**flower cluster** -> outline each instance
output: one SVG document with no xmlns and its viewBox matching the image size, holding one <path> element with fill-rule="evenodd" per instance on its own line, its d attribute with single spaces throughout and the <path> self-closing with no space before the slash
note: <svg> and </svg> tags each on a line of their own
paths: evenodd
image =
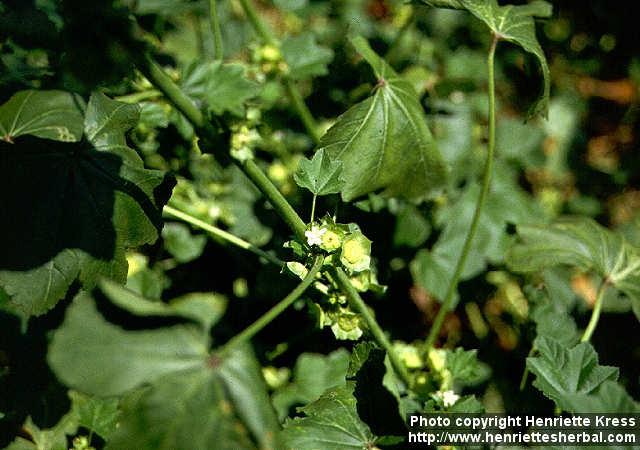
<svg viewBox="0 0 640 450">
<path fill-rule="evenodd" d="M 279 75 L 277 74 L 286 75 L 289 71 L 289 67 L 284 59 L 280 49 L 276 46 L 268 44 L 254 48 L 252 55 L 252 59 L 259 67 L 262 74 L 267 75 Z"/>
<path fill-rule="evenodd" d="M 294 251 L 297 256 L 307 260 L 310 253 L 315 254 L 321 253 L 325 255 L 325 266 L 342 267 L 349 276 L 352 284 L 360 292 L 373 291 L 381 294 L 386 288 L 378 283 L 371 257 L 371 241 L 364 235 L 356 224 L 337 224 L 332 217 L 327 216 L 321 220 L 309 224 L 305 233 L 306 242 L 290 241 L 285 245 Z M 330 327 L 338 339 L 358 340 L 363 333 L 364 323 L 359 315 L 351 310 L 345 296 L 329 275 L 325 273 L 314 283 L 314 287 L 324 295 L 321 302 L 313 303 L 311 308 L 316 318 L 319 327 Z M 289 261 L 286 266 L 289 271 L 302 279 L 308 274 L 308 269 L 303 263 L 296 261 Z"/>
</svg>

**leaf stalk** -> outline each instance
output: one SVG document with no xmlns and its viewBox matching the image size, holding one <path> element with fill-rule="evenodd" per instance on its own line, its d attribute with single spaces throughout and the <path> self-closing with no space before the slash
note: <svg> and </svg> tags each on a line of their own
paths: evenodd
<svg viewBox="0 0 640 450">
<path fill-rule="evenodd" d="M 317 256 L 312 267 L 302 281 L 287 296 L 245 329 L 235 336 L 222 346 L 218 353 L 223 354 L 243 343 L 249 341 L 259 332 L 281 314 L 303 294 L 312 283 L 321 269 L 324 261 L 323 256 Z"/>
<path fill-rule="evenodd" d="M 606 279 L 602 281 L 599 287 L 594 305 L 590 319 L 586 329 L 580 341 L 583 342 L 589 342 L 596 328 L 601 314 L 605 291 L 609 283 L 608 283 Z"/>
<path fill-rule="evenodd" d="M 168 205 L 163 208 L 163 212 L 173 217 L 184 221 L 207 232 L 212 235 L 224 240 L 237 247 L 251 252 L 272 263 L 281 267 L 286 263 L 275 256 L 244 240 L 228 232 L 203 221 L 189 214 L 174 208 Z"/>
<path fill-rule="evenodd" d="M 489 118 L 488 126 L 489 130 L 487 155 L 483 172 L 482 185 L 472 220 L 460 255 L 458 259 L 454 273 L 451 279 L 443 302 L 437 314 L 424 345 L 424 351 L 427 352 L 433 347 L 441 329 L 447 312 L 451 310 L 460 277 L 463 271 L 477 230 L 481 215 L 490 187 L 493 165 L 495 146 L 496 113 L 495 98 L 495 51 L 500 37 L 494 34 L 487 58 L 488 76 Z"/>
</svg>

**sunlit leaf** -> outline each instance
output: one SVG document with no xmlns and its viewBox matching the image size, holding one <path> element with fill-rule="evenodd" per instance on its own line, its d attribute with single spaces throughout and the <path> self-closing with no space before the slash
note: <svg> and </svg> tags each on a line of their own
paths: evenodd
<svg viewBox="0 0 640 450">
<path fill-rule="evenodd" d="M 352 38 L 352 43 L 372 68 L 378 81 L 373 96 L 354 106 L 344 113 L 322 138 L 319 147 L 325 150 L 330 157 L 342 161 L 345 184 L 341 191 L 343 200 L 350 201 L 365 194 L 384 189 L 385 195 L 405 197 L 412 200 L 423 200 L 430 192 L 443 186 L 447 172 L 445 165 L 427 126 L 425 114 L 412 85 L 401 77 L 374 52 L 362 37 Z"/>
<path fill-rule="evenodd" d="M 305 159 L 301 159 L 298 169 L 294 174 L 294 179 L 298 185 L 307 189 L 316 195 L 326 195 L 340 192 L 343 188 L 346 182 L 342 175 L 342 163 L 339 161 L 333 161 L 325 154 L 324 149 L 319 149 L 314 155 L 311 160 Z"/>
</svg>

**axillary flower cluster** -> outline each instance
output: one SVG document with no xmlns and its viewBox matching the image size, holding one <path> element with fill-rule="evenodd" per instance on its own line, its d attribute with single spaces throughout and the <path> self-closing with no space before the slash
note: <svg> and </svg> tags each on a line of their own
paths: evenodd
<svg viewBox="0 0 640 450">
<path fill-rule="evenodd" d="M 360 292 L 372 291 L 378 293 L 384 292 L 385 288 L 378 283 L 371 257 L 371 242 L 355 223 L 345 224 L 336 223 L 329 215 L 320 220 L 310 223 L 305 232 L 306 242 L 291 241 L 286 244 L 297 256 L 308 259 L 309 255 L 324 253 L 326 267 L 342 267 L 349 276 L 352 284 Z M 316 316 L 320 328 L 330 326 L 337 339 L 359 339 L 363 332 L 364 324 L 359 315 L 351 310 L 344 295 L 326 270 L 320 274 L 313 286 L 324 295 L 321 301 L 311 303 L 311 309 Z M 296 261 L 289 261 L 286 269 L 303 279 L 309 271 L 303 263 Z"/>
</svg>

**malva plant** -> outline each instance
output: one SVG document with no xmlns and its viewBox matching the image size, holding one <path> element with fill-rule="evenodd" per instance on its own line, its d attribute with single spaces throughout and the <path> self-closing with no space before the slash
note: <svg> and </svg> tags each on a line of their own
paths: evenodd
<svg viewBox="0 0 640 450">
<path fill-rule="evenodd" d="M 640 249 L 620 231 L 606 228 L 585 215 L 564 217 L 524 190 L 501 148 L 496 82 L 497 51 L 504 46 L 533 61 L 543 86 L 526 119 L 542 124 L 552 108 L 550 68 L 536 36 L 536 21 L 553 17 L 550 3 L 538 0 L 522 5 L 499 5 L 496 0 L 423 0 L 393 8 L 402 21 L 392 33 L 364 20 L 349 23 L 355 2 L 274 1 L 274 8 L 248 0 L 195 2 L 97 2 L 89 8 L 66 2 L 37 2 L 14 15 L 34 13 L 60 33 L 62 48 L 51 52 L 52 65 L 9 73 L 19 88 L 0 106 L 0 199 L 4 225 L 0 271 L 0 309 L 9 322 L 19 320 L 21 337 L 42 329 L 52 389 L 65 392 L 53 420 L 39 410 L 25 411 L 10 402 L 0 403 L 0 418 L 13 433 L 7 449 L 211 450 L 324 450 L 405 448 L 407 414 L 418 412 L 494 412 L 495 405 L 473 391 L 491 377 L 491 367 L 478 359 L 478 352 L 457 346 L 447 320 L 463 307 L 473 332 L 481 340 L 493 326 L 505 346 L 521 326 L 536 330 L 521 364 L 521 391 L 533 388 L 550 412 L 640 412 L 614 367 L 601 365 L 591 341 L 608 306 L 640 315 Z M 431 99 L 427 79 L 434 78 L 419 63 L 407 68 L 398 62 L 406 41 L 427 42 L 415 22 L 437 10 L 482 28 L 483 74 L 472 92 L 481 108 Z M 403 270 L 412 277 L 415 297 L 434 307 L 428 327 L 418 336 L 383 328 L 402 298 L 392 274 Z M 576 303 L 570 287 L 578 276 L 596 286 L 590 316 L 583 331 L 571 315 Z M 475 300 L 459 285 L 483 274 L 497 289 L 489 304 L 500 312 L 483 317 Z M 84 15 L 119 30 L 105 42 L 69 43 Z M 64 68 L 88 49 L 113 66 L 91 82 L 80 68 Z M 319 85 L 340 109 L 322 109 L 325 121 L 309 105 L 326 103 L 312 94 Z M 331 76 L 334 57 L 347 67 L 334 88 L 319 81 Z M 293 309 L 297 315 L 286 335 L 276 328 Z M 14 60 L 14 68 L 39 56 L 23 50 L 30 58 Z M 516 124 L 514 133 L 529 133 L 527 125 Z M 0 369 L 0 383 L 14 378 Z M 501 314 L 508 314 L 514 326 L 505 325 Z M 407 249 L 419 250 L 405 263 Z"/>
</svg>

